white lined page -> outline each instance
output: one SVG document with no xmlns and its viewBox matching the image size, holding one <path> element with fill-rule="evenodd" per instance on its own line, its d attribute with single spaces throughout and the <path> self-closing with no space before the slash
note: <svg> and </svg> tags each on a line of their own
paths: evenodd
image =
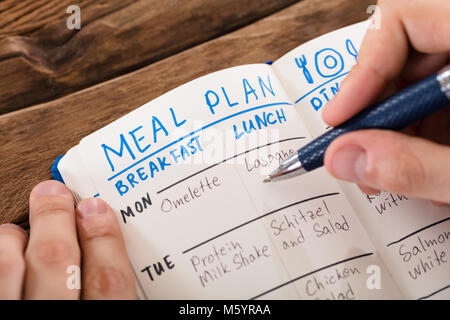
<svg viewBox="0 0 450 320">
<path fill-rule="evenodd" d="M 450 254 L 449 227 L 450 208 L 447 206 L 440 208 L 433 206 L 429 201 L 409 198 L 398 194 L 383 192 L 375 196 L 364 195 L 355 185 L 340 181 L 340 184 L 381 255 L 405 295 L 410 299 L 431 298 L 450 298 L 450 265 L 446 260 Z M 356 56 L 369 23 L 366 21 L 334 31 L 296 48 L 274 62 L 273 66 L 282 83 L 296 102 L 296 107 L 315 138 L 329 129 L 321 117 L 322 108 L 326 103 L 338 90 L 340 84 L 356 61 Z M 335 59 L 337 63 L 334 68 L 327 68 L 326 57 L 321 52 L 326 52 L 330 57 L 327 66 L 332 67 Z M 297 65 L 296 60 L 302 58 L 301 68 Z M 304 69 L 310 74 L 310 82 L 305 75 Z M 423 244 L 427 241 L 434 244 L 428 246 Z M 326 77 L 320 75 L 329 72 Z"/>
<path fill-rule="evenodd" d="M 237 299 L 296 298 L 361 298 L 397 298 L 399 294 L 338 184 L 322 170 L 298 180 L 291 180 L 277 184 L 263 184 L 262 179 L 279 161 L 310 140 L 310 135 L 270 66 L 266 65 L 247 65 L 221 71 L 190 82 L 152 101 L 84 139 L 77 148 L 101 197 L 115 209 L 123 232 L 128 252 L 138 280 L 148 298 L 233 298 Z M 281 238 L 273 233 L 272 219 L 281 220 L 283 215 L 320 208 L 326 213 L 282 233 L 287 242 L 302 230 L 306 240 L 291 250 L 283 250 Z M 368 290 L 366 268 L 374 264 L 381 266 L 383 286 L 380 290 Z M 334 282 L 313 291 L 311 283 L 329 278 L 333 276 Z M 166 128 L 157 130 L 155 143 L 154 116 Z M 204 95 L 213 90 L 219 99 L 216 106 L 215 94 L 210 94 L 210 107 Z M 349 272 L 353 269 L 352 275 L 341 279 L 336 274 Z M 160 162 L 171 163 L 162 170 Z M 182 146 L 188 150 L 182 160 Z M 155 167 L 154 178 L 150 177 L 151 168 Z"/>
</svg>

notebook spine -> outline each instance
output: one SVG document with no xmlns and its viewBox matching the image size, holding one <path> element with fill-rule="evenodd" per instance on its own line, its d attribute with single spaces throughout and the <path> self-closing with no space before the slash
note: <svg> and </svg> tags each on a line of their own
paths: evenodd
<svg viewBox="0 0 450 320">
<path fill-rule="evenodd" d="M 65 183 L 58 169 L 58 165 L 60 161 L 63 157 L 65 155 L 60 155 L 62 156 L 57 157 L 54 161 L 51 167 L 51 172 L 53 179 L 59 181 L 63 183 Z"/>
</svg>

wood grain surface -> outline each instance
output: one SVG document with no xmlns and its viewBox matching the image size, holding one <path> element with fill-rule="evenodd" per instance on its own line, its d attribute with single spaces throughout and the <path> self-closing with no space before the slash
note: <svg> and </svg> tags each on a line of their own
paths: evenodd
<svg viewBox="0 0 450 320">
<path fill-rule="evenodd" d="M 106 1 L 88 0 L 77 2 L 81 9 L 81 30 L 69 30 L 66 26 L 67 15 L 66 8 L 74 1 L 66 0 L 8 0 L 0 3 L 0 114 L 53 99 L 140 68 L 168 56 L 236 29 L 287 6 L 297 0 L 263 0 L 253 1 L 231 0 L 217 0 L 213 1 L 197 0 L 184 1 L 180 0 L 110 0 Z"/>
<path fill-rule="evenodd" d="M 5 114 L 0 117 L 0 135 L 2 142 L 0 146 L 1 176 L 0 206 L 2 210 L 0 222 L 26 223 L 28 210 L 28 195 L 32 187 L 39 182 L 50 177 L 50 166 L 56 157 L 63 154 L 83 137 L 156 97 L 182 84 L 200 76 L 225 68 L 248 63 L 259 63 L 275 59 L 306 41 L 333 30 L 368 18 L 367 7 L 376 1 L 370 0 L 336 0 L 332 1 L 312 0 L 304 0 L 245 27 L 176 54 L 127 74 L 74 93 L 53 101 Z"/>
</svg>

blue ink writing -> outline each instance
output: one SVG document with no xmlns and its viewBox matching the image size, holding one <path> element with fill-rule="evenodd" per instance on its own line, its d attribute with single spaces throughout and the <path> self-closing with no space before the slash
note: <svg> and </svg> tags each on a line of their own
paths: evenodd
<svg viewBox="0 0 450 320">
<path fill-rule="evenodd" d="M 198 152 L 204 151 L 199 140 L 199 135 L 196 135 L 184 143 L 169 151 L 170 157 L 161 156 L 157 156 L 156 159 L 148 161 L 146 166 L 140 166 L 128 173 L 124 179 L 118 179 L 115 183 L 115 187 L 119 195 L 122 196 L 126 194 L 142 182 L 153 178 L 158 174 L 165 171 L 170 166 L 181 162 Z"/>
<path fill-rule="evenodd" d="M 207 105 L 208 105 L 210 110 L 212 114 L 215 114 L 214 107 L 216 107 L 219 103 L 219 97 L 214 91 L 210 90 L 209 90 L 205 93 L 205 97 Z M 211 94 L 214 96 L 215 102 L 212 102 L 211 98 Z"/>
<path fill-rule="evenodd" d="M 249 96 L 250 94 L 254 94 L 255 99 L 258 100 L 258 97 L 256 93 L 255 89 L 253 89 L 246 78 L 244 78 L 243 81 L 244 93 L 245 91 L 246 104 L 250 103 L 249 102 Z"/>
<path fill-rule="evenodd" d="M 228 96 L 224 87 L 221 87 L 223 93 L 226 99 L 227 103 L 229 107 L 234 107 L 232 106 L 238 105 L 238 102 L 230 103 L 229 97 Z"/>
<path fill-rule="evenodd" d="M 186 119 L 180 122 L 177 121 L 174 111 L 171 107 L 170 110 L 174 124 L 177 127 L 179 127 L 185 123 L 186 123 Z"/>
<path fill-rule="evenodd" d="M 193 155 L 198 152 L 203 150 L 199 141 L 199 136 L 197 135 L 190 139 L 186 144 L 186 147 L 182 144 L 177 148 L 170 151 L 170 155 L 171 155 L 174 162 L 177 163 L 181 160 L 183 161 L 185 160 L 192 155 Z"/>
<path fill-rule="evenodd" d="M 251 81 L 246 78 L 242 78 L 242 87 L 241 96 L 237 95 L 237 92 L 223 86 L 220 86 L 220 90 L 212 89 L 207 90 L 204 95 L 206 104 L 211 114 L 215 115 L 222 105 L 230 108 L 241 105 L 248 105 L 261 99 L 261 97 L 267 98 L 277 96 L 269 75 L 268 74 L 267 78 L 259 76 L 255 80 Z"/>
<path fill-rule="evenodd" d="M 357 61 L 358 52 L 355 47 L 351 40 L 349 39 L 347 39 L 346 42 L 346 47 L 349 54 L 355 58 L 355 61 Z"/>
<path fill-rule="evenodd" d="M 303 74 L 308 83 L 312 84 L 314 81 L 309 71 L 306 66 L 308 64 L 304 55 L 302 55 L 301 58 L 295 58 L 296 65 L 302 70 L 303 70 Z"/>
<path fill-rule="evenodd" d="M 139 137 L 141 138 L 136 138 L 135 133 L 137 131 L 143 128 L 143 126 L 140 126 L 129 132 L 129 133 L 132 137 L 135 144 L 139 152 L 143 153 L 144 152 L 150 147 L 150 144 L 148 144 L 143 148 L 140 146 L 139 142 L 143 140 L 146 137 L 144 136 Z"/>
<path fill-rule="evenodd" d="M 325 77 L 323 78 L 333 77 L 339 74 L 344 68 L 344 62 L 343 58 L 341 54 L 335 50 L 330 48 L 326 48 L 319 51 L 315 54 L 315 63 L 316 69 L 320 76 Z"/>
<path fill-rule="evenodd" d="M 264 97 L 266 98 L 266 94 L 265 89 L 266 89 L 273 95 L 271 96 L 275 96 L 275 93 L 272 87 L 272 86 L 269 75 L 268 77 L 267 75 L 268 81 L 268 85 L 264 82 L 260 76 L 258 76 L 258 81 L 262 92 Z"/>
<path fill-rule="evenodd" d="M 127 149 L 129 154 L 134 161 L 135 157 L 135 156 L 127 142 L 124 135 L 120 133 L 120 147 L 119 151 L 117 151 L 110 147 L 105 144 L 100 145 L 103 149 L 108 162 L 113 172 L 115 171 L 115 169 L 111 160 L 109 151 L 120 157 L 122 157 L 124 153 L 124 147 Z"/>
<path fill-rule="evenodd" d="M 274 110 L 274 112 L 267 112 L 265 111 L 261 114 L 257 113 L 251 118 L 247 120 L 243 120 L 239 125 L 233 123 L 233 128 L 236 140 L 240 139 L 245 134 L 250 134 L 254 131 L 262 129 L 267 127 L 270 125 L 274 125 L 277 123 L 282 123 L 286 122 L 286 117 L 283 108 Z"/>
<path fill-rule="evenodd" d="M 157 133 L 162 130 L 165 134 L 166 137 L 168 134 L 168 132 L 161 122 L 157 117 L 153 116 L 152 119 L 153 133 L 154 143 L 157 143 L 158 138 L 157 137 Z"/>
<path fill-rule="evenodd" d="M 328 102 L 331 98 L 333 96 L 338 92 L 339 84 L 340 83 L 336 82 L 324 87 L 318 91 L 318 93 L 310 99 L 310 102 L 315 111 L 317 111 Z"/>
<path fill-rule="evenodd" d="M 149 161 L 147 167 L 139 167 L 133 172 L 128 173 L 125 180 L 120 179 L 115 182 L 115 187 L 121 197 L 131 189 L 135 188 L 135 186 L 149 178 L 154 178 L 156 174 L 165 170 L 171 164 L 166 157 L 157 157 L 155 161 Z"/>
</svg>

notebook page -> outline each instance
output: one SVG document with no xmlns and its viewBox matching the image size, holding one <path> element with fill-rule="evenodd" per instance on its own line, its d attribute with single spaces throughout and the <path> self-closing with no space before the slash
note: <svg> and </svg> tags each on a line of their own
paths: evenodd
<svg viewBox="0 0 450 320">
<path fill-rule="evenodd" d="M 397 194 L 385 192 L 375 195 L 366 195 L 354 185 L 346 182 L 340 182 L 341 186 L 353 205 L 355 211 L 361 213 L 359 216 L 369 233 L 376 246 L 400 287 L 407 297 L 413 299 L 450 299 L 450 263 L 448 258 L 450 254 L 450 210 L 449 206 L 441 207 L 436 207 L 430 201 L 412 198 Z"/>
<path fill-rule="evenodd" d="M 411 199 L 401 195 L 383 192 L 375 196 L 364 195 L 354 184 L 339 182 L 388 267 L 404 293 L 411 299 L 428 298 L 450 298 L 450 263 L 446 261 L 450 251 L 449 229 L 450 225 L 450 207 L 437 208 L 425 200 Z M 284 86 L 296 102 L 296 107 L 315 138 L 328 129 L 321 117 L 322 106 L 337 92 L 340 83 L 355 63 L 358 50 L 369 22 L 363 22 L 333 32 L 311 41 L 293 50 L 274 63 L 273 67 Z"/>
<path fill-rule="evenodd" d="M 70 186 L 76 203 L 80 202 L 81 199 L 98 196 L 98 191 L 93 183 L 88 171 L 86 169 L 82 164 L 82 160 L 78 152 L 78 148 L 77 146 L 70 149 L 63 157 L 58 164 L 58 170 L 65 173 L 63 178 L 66 185 Z"/>
<path fill-rule="evenodd" d="M 297 109 L 301 116 L 305 120 L 313 136 L 319 136 L 329 127 L 322 121 L 321 114 L 322 108 L 338 91 L 340 84 L 356 62 L 359 49 L 364 35 L 370 23 L 368 20 L 330 32 L 314 39 L 292 50 L 274 62 L 272 66 L 287 92 L 294 101 Z"/>
<path fill-rule="evenodd" d="M 310 135 L 270 66 L 266 65 L 246 65 L 225 70 L 194 80 L 152 101 L 87 137 L 77 147 L 78 153 L 102 199 L 106 200 L 115 210 L 124 235 L 127 248 L 137 279 L 147 298 L 201 298 L 268 299 L 325 298 L 329 299 L 376 298 L 398 298 L 399 294 L 337 182 L 329 177 L 323 169 L 299 179 L 263 185 L 262 180 L 278 163 L 310 140 Z M 379 265 L 381 275 L 381 289 L 368 289 L 368 266 Z"/>
</svg>

